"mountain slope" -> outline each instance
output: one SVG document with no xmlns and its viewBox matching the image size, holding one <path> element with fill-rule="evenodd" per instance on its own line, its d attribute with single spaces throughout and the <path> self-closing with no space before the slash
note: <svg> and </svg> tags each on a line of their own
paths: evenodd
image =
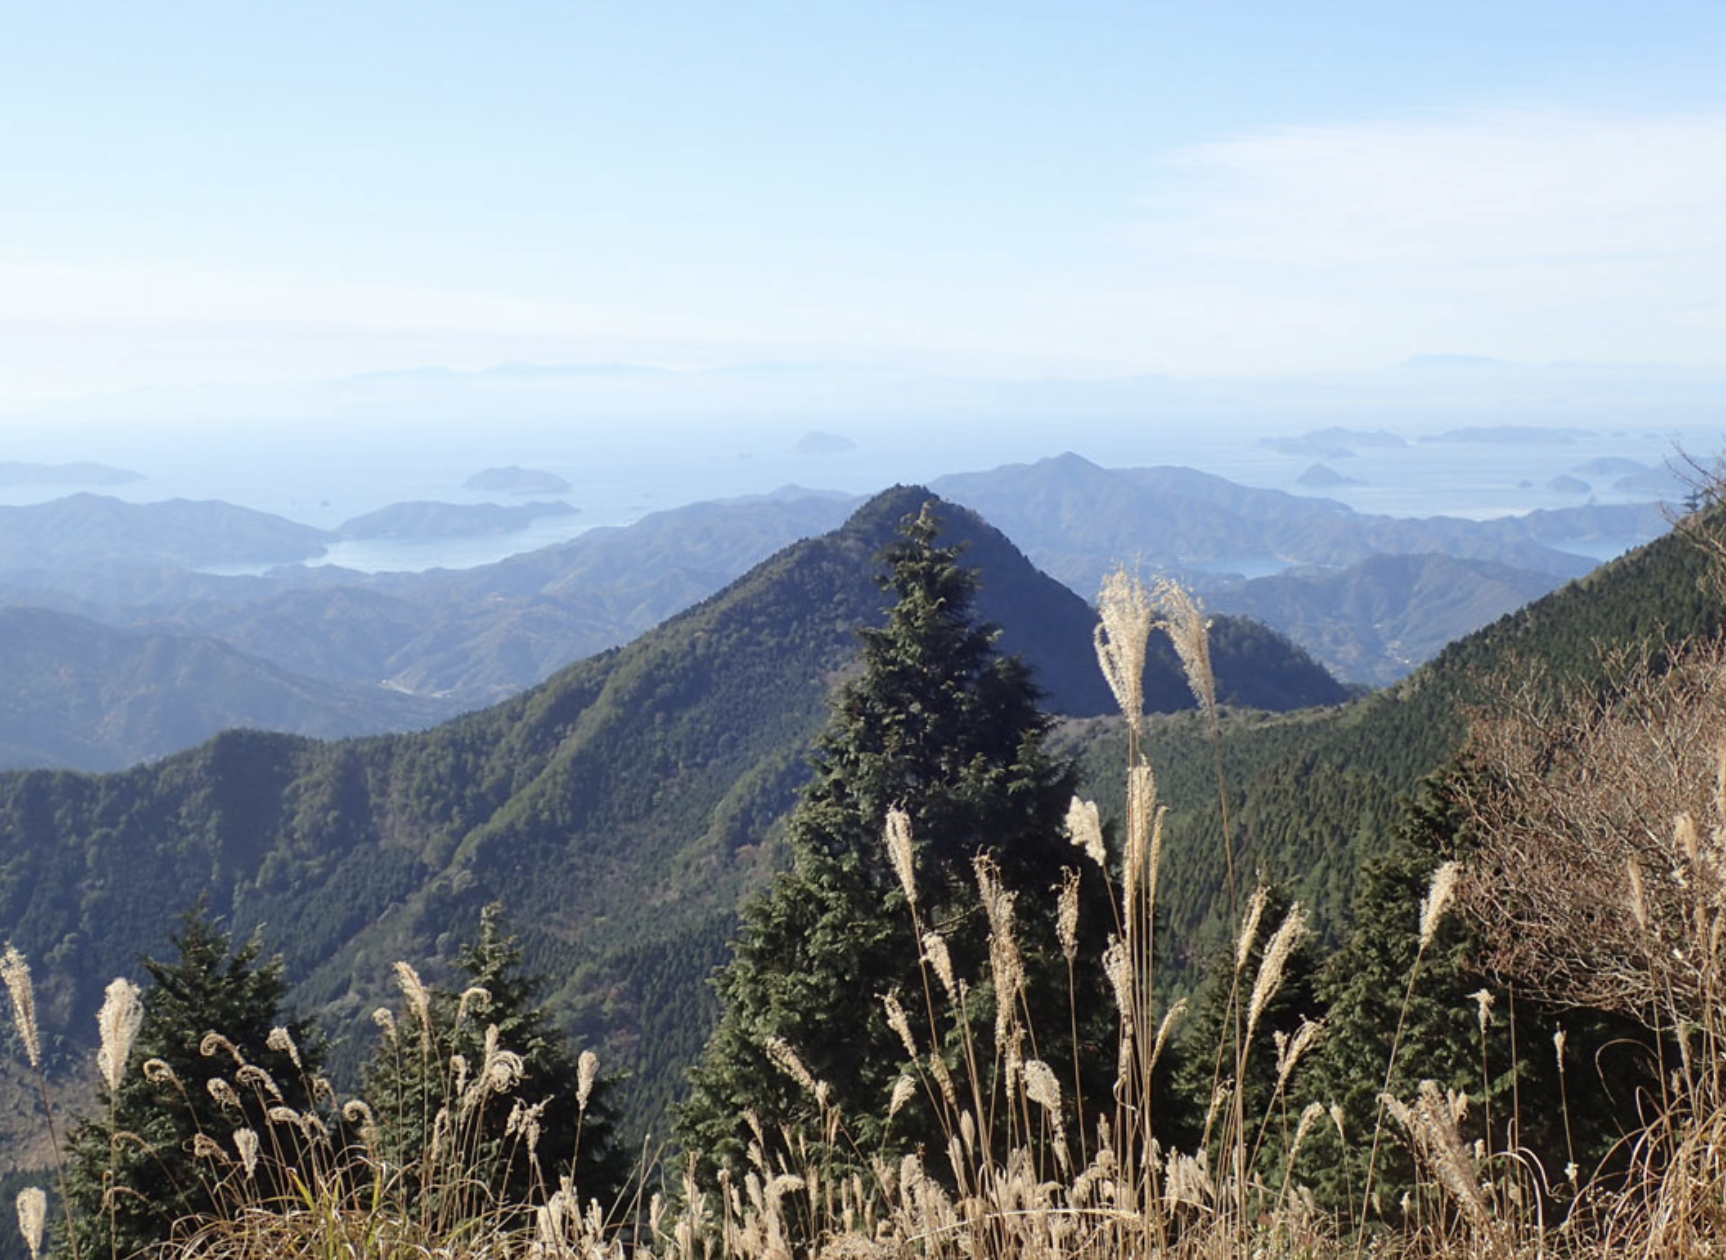
<svg viewBox="0 0 1726 1260">
<path fill-rule="evenodd" d="M 154 948 L 197 889 L 241 931 L 267 924 L 272 945 L 283 950 L 300 999 L 332 1010 L 338 1036 L 382 986 L 395 958 L 412 958 L 436 975 L 485 901 L 503 898 L 526 942 L 529 964 L 557 978 L 557 1006 L 619 1065 L 638 1068 L 637 1103 L 662 1105 L 707 1027 L 705 972 L 719 957 L 739 898 L 774 862 L 773 829 L 804 775 L 802 755 L 824 720 L 827 693 L 854 656 L 856 627 L 878 620 L 883 597 L 872 581 L 876 554 L 928 493 L 915 487 L 889 491 L 863 506 L 842 529 L 786 548 L 719 593 L 628 645 L 575 664 L 532 691 L 422 733 L 327 743 L 237 731 L 163 762 L 108 776 L 37 773 L 0 776 L 0 932 L 43 961 L 69 1015 L 88 1016 L 107 977 L 126 971 L 140 951 Z M 982 570 L 981 614 L 1003 625 L 1002 647 L 1022 651 L 1056 707 L 1075 713 L 1102 713 L 1111 702 L 1091 662 L 1092 613 L 1081 599 L 1030 566 L 1005 538 L 971 514 L 947 506 L 948 536 L 969 541 L 967 560 Z M 1298 701 L 1335 700 L 1341 689 L 1309 660 L 1270 633 L 1235 622 L 1215 653 L 1225 695 L 1262 691 Z M 1191 704 L 1178 663 L 1165 645 L 1147 671 L 1149 689 L 1166 708 Z"/>
<path fill-rule="evenodd" d="M 211 639 L 113 629 L 75 616 L 38 609 L 0 607 L 0 769 L 58 766 L 85 769 L 113 769 L 189 747 L 228 727 L 252 727 L 319 736 L 420 728 L 449 715 L 446 705 L 374 687 L 368 688 L 297 676 Z"/>
<path fill-rule="evenodd" d="M 1245 717 L 1226 722 L 1224 744 L 1238 870 L 1263 869 L 1307 903 L 1322 934 L 1333 935 L 1347 918 L 1360 864 L 1387 843 L 1407 792 L 1461 748 L 1468 709 L 1493 694 L 1494 678 L 1521 678 L 1534 664 L 1546 672 L 1549 685 L 1597 686 L 1605 675 L 1598 649 L 1646 644 L 1668 634 L 1719 633 L 1723 612 L 1706 593 L 1704 555 L 1685 537 L 1671 533 L 1451 645 L 1401 683 L 1343 708 L 1267 720 Z M 1178 957 L 1194 958 L 1227 936 L 1225 874 L 1211 749 L 1200 723 L 1180 715 L 1151 722 L 1144 744 L 1170 812 L 1161 899 Z M 1119 811 L 1125 740 L 1117 721 L 1077 724 L 1072 734 L 1095 792 Z"/>
<path fill-rule="evenodd" d="M 41 505 L 0 506 L 0 569 L 72 568 L 116 560 L 135 564 L 166 563 L 194 567 L 234 562 L 295 561 L 321 554 L 334 535 L 280 517 L 215 501 L 174 500 L 136 505 L 111 497 L 82 492 Z"/>
<path fill-rule="evenodd" d="M 1253 579 L 1232 587 L 1206 591 L 1207 606 L 1274 626 L 1304 647 L 1341 679 L 1381 686 L 1394 682 L 1447 645 L 1560 586 L 1563 580 L 1553 575 L 1484 561 L 1430 554 L 1375 556 L 1335 573 L 1303 571 Z"/>
</svg>

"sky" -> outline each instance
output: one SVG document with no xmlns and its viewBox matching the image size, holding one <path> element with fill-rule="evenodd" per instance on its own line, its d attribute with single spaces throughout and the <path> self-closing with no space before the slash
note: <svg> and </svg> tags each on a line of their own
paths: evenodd
<svg viewBox="0 0 1726 1260">
<path fill-rule="evenodd" d="M 691 370 L 755 363 L 862 365 L 973 378 L 1248 377 L 1363 370 L 1425 354 L 1483 355 L 1521 363 L 1664 364 L 1726 377 L 1726 5 L 1714 0 L 1469 0 L 1090 2 L 773 0 L 585 2 L 0 3 L 0 412 L 19 416 L 68 398 L 222 386 L 260 389 L 371 372 L 521 363 L 628 362 Z"/>
</svg>

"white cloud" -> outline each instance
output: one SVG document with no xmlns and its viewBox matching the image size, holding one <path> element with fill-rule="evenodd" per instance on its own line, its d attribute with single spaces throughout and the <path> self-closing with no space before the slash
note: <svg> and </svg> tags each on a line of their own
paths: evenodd
<svg viewBox="0 0 1726 1260">
<path fill-rule="evenodd" d="M 1726 111 L 1681 115 L 1605 114 L 1529 106 L 1341 125 L 1284 128 L 1185 149 L 1168 162 L 1131 234 L 1144 291 L 1196 293 L 1202 310 L 1234 309 L 1233 341 L 1240 352 L 1273 345 L 1280 324 L 1284 358 L 1307 356 L 1315 367 L 1368 355 L 1463 349 L 1522 358 L 1657 359 L 1722 364 L 1726 341 L 1720 298 L 1726 274 Z M 1168 344 L 1177 355 L 1181 329 L 1171 323 Z"/>
</svg>

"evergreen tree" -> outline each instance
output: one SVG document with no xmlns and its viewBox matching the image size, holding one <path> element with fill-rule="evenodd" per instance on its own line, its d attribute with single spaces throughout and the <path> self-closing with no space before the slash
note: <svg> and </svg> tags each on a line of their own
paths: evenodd
<svg viewBox="0 0 1726 1260">
<path fill-rule="evenodd" d="M 544 980 L 522 973 L 519 941 L 502 930 L 502 907 L 494 902 L 482 909 L 477 940 L 462 947 L 457 959 L 466 981 L 462 995 L 426 988 L 425 1026 L 411 999 L 393 1033 L 385 1035 L 363 1070 L 364 1093 L 374 1113 L 383 1159 L 404 1171 L 404 1190 L 415 1193 L 428 1134 L 436 1128 L 439 1109 L 462 1113 L 461 1088 L 484 1070 L 488 1045 L 521 1056 L 521 1080 L 508 1098 L 490 1100 L 469 1113 L 477 1127 L 460 1132 L 468 1178 L 477 1178 L 492 1202 L 522 1203 L 558 1188 L 560 1177 L 570 1176 L 585 1201 L 596 1199 L 609 1208 L 628 1179 L 628 1161 L 615 1140 L 610 1083 L 599 1076 L 593 1056 L 577 1056 L 537 1002 Z M 451 1066 L 456 1055 L 467 1065 L 468 1082 L 459 1081 Z"/>
<path fill-rule="evenodd" d="M 1619 1136 L 1638 1127 L 1635 1096 L 1640 1086 L 1657 1084 L 1649 1036 L 1628 1022 L 1585 1009 L 1560 1011 L 1518 998 L 1512 986 L 1478 967 L 1483 945 L 1469 918 L 1453 912 L 1440 920 L 1426 949 L 1420 950 L 1421 904 L 1441 863 L 1466 856 L 1471 843 L 1458 797 L 1458 769 L 1455 765 L 1422 781 L 1387 852 L 1363 867 L 1348 940 L 1321 971 L 1318 993 L 1326 1005 L 1326 1029 L 1297 1092 L 1302 1101 L 1341 1106 L 1347 1149 L 1331 1125 L 1319 1126 L 1302 1152 L 1300 1176 L 1333 1206 L 1358 1212 L 1369 1162 L 1373 1162 L 1374 1212 L 1395 1220 L 1401 1195 L 1416 1181 L 1406 1136 L 1388 1115 L 1380 1119 L 1379 1093 L 1410 1101 L 1424 1079 L 1469 1095 L 1468 1113 L 1459 1126 L 1465 1141 L 1484 1140 L 1491 1151 L 1520 1150 L 1546 1168 L 1551 1188 L 1563 1196 L 1565 1167 L 1574 1161 L 1585 1178 L 1620 1145 Z M 1567 1080 L 1558 1070 L 1553 1034 L 1564 1029 Z M 1382 1122 L 1383 1132 L 1374 1156 L 1373 1128 Z"/>
<path fill-rule="evenodd" d="M 724 1014 L 693 1074 L 693 1092 L 679 1119 L 689 1149 L 739 1167 L 756 1119 L 772 1143 L 786 1130 L 806 1157 L 851 1159 L 878 1149 L 941 1148 L 937 1093 L 925 1070 L 934 1028 L 942 1029 L 944 1059 L 956 1070 L 960 1056 L 943 987 L 919 967 L 923 950 L 903 882 L 882 835 L 890 807 L 910 817 L 917 926 L 942 933 L 956 973 L 971 982 L 968 1021 L 986 1092 L 1005 1048 L 994 1046 L 987 920 L 980 907 L 973 859 L 987 850 L 1005 887 L 1017 892 L 1016 916 L 1037 1053 L 1058 1069 L 1071 1060 L 1067 982 L 1053 927 L 1054 887 L 1077 856 L 1062 834 L 1075 776 L 1043 746 L 1048 725 L 1024 666 L 993 651 L 994 631 L 970 619 L 978 576 L 959 565 L 957 548 L 937 546 L 938 523 L 926 506 L 884 553 L 884 586 L 896 598 L 884 627 L 862 631 L 862 674 L 842 688 L 813 754 L 814 775 L 788 825 L 792 867 L 747 909 L 732 961 L 715 980 Z M 882 1012 L 888 993 L 902 1000 L 924 1067 L 915 1067 Z M 773 1056 L 768 1044 L 788 1046 L 821 1086 L 825 1107 Z M 906 1070 L 923 1080 L 917 1096 L 891 1119 L 888 1099 Z M 1106 1002 L 1086 1000 L 1081 1011 L 1106 1011 Z M 843 1130 L 827 1129 L 822 1119 L 836 1117 Z"/>
<path fill-rule="evenodd" d="M 249 1129 L 265 1152 L 285 1152 L 289 1164 L 306 1137 L 297 1123 L 271 1122 L 268 1112 L 286 1106 L 301 1114 L 321 1112 L 313 1085 L 321 1066 L 324 1044 L 313 1028 L 282 1018 L 283 978 L 281 958 L 262 959 L 262 940 L 255 934 L 239 948 L 201 908 L 188 912 L 171 942 L 179 954 L 176 961 L 143 960 L 150 982 L 143 995 L 143 1017 L 116 1090 L 99 1085 L 97 1111 L 76 1123 L 68 1143 L 68 1189 L 82 1257 L 133 1256 L 169 1239 L 177 1223 L 230 1210 L 241 1194 L 255 1202 L 287 1194 L 277 1161 L 262 1158 L 248 1177 L 235 1135 Z M 215 1143 L 221 1155 L 198 1152 L 199 1138 Z"/>
</svg>

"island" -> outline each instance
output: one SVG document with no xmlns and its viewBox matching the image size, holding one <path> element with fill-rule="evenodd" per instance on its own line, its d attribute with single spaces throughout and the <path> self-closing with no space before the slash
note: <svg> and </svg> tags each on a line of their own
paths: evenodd
<svg viewBox="0 0 1726 1260">
<path fill-rule="evenodd" d="M 512 465 L 486 469 L 468 478 L 463 488 L 488 492 L 518 494 L 561 494 L 569 492 L 572 487 L 566 479 L 555 473 Z"/>
<path fill-rule="evenodd" d="M 1356 455 L 1355 447 L 1366 446 L 1392 448 L 1406 446 L 1401 436 L 1386 430 L 1362 430 L 1339 427 L 1327 427 L 1295 436 L 1259 438 L 1258 445 L 1282 454 L 1332 459 L 1351 458 Z"/>
<path fill-rule="evenodd" d="M 1321 463 L 1314 463 L 1295 479 L 1301 485 L 1314 488 L 1330 488 L 1365 484 L 1359 479 L 1347 476 Z"/>
<path fill-rule="evenodd" d="M 842 453 L 856 449 L 856 443 L 843 435 L 819 431 L 809 431 L 791 449 L 793 453 L 805 455 Z"/>
</svg>

